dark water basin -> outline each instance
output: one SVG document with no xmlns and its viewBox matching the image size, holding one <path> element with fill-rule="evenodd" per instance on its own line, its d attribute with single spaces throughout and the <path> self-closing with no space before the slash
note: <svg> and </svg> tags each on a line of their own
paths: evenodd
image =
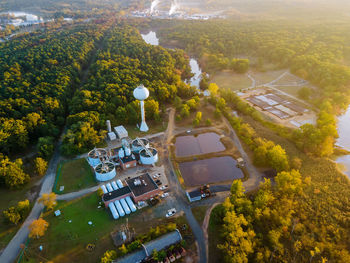
<svg viewBox="0 0 350 263">
<path fill-rule="evenodd" d="M 236 160 L 229 156 L 222 157 L 218 157 L 207 159 L 188 162 L 179 163 L 179 167 L 186 186 L 196 186 L 211 183 L 215 183 L 237 179 L 240 179 L 244 177 L 244 175 L 240 168 L 236 168 Z"/>
<path fill-rule="evenodd" d="M 182 136 L 177 137 L 175 142 L 176 152 L 176 156 L 181 157 L 194 155 L 198 155 L 216 152 L 224 151 L 225 147 L 220 140 L 220 136 L 216 133 L 212 132 L 204 133 L 197 136 L 190 135 Z"/>
</svg>

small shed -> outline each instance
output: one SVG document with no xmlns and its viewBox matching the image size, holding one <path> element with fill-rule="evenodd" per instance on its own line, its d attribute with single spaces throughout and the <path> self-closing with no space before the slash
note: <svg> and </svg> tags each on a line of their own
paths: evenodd
<svg viewBox="0 0 350 263">
<path fill-rule="evenodd" d="M 201 198 L 202 193 L 198 190 L 194 190 L 192 191 L 187 191 L 186 194 L 190 202 L 200 201 L 202 197 Z"/>
<path fill-rule="evenodd" d="M 114 127 L 115 134 L 116 134 L 119 139 L 127 138 L 128 137 L 128 133 L 124 126 L 121 125 L 121 126 Z"/>
<path fill-rule="evenodd" d="M 112 141 L 116 139 L 116 134 L 113 132 L 109 132 L 108 135 L 109 140 Z"/>
</svg>

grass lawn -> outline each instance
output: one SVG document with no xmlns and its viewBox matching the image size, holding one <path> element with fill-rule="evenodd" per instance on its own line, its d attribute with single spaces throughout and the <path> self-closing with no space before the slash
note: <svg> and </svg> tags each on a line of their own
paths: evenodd
<svg viewBox="0 0 350 263">
<path fill-rule="evenodd" d="M 56 186 L 54 190 L 58 193 L 67 193 L 81 190 L 82 189 L 96 185 L 95 177 L 91 168 L 88 163 L 85 159 L 79 159 L 66 162 L 61 165 L 61 171 L 59 177 L 58 175 Z M 60 192 L 60 186 L 64 186 L 64 191 Z"/>
<path fill-rule="evenodd" d="M 235 73 L 232 71 L 225 70 L 214 74 L 210 82 L 215 83 L 221 88 L 228 88 L 234 90 L 239 90 L 245 88 L 247 88 L 251 86 L 252 82 L 246 75 L 247 74 L 239 74 Z"/>
<path fill-rule="evenodd" d="M 287 70 L 272 70 L 264 72 L 254 71 L 249 74 L 256 80 L 256 85 L 260 85 L 268 83 L 272 81 L 278 77 L 286 71 Z"/>
<path fill-rule="evenodd" d="M 202 226 L 208 206 L 197 206 L 199 207 L 194 207 L 191 209 L 193 214 L 200 226 Z"/>
<path fill-rule="evenodd" d="M 280 86 L 276 87 L 276 88 L 293 96 L 298 97 L 298 91 L 303 87 L 289 86 Z"/>
<path fill-rule="evenodd" d="M 208 249 L 209 257 L 208 262 L 211 263 L 223 262 L 222 251 L 217 248 L 217 245 L 223 242 L 221 235 L 222 226 L 218 219 L 220 216 L 222 207 L 223 206 L 219 205 L 212 210 L 211 215 L 209 220 L 208 233 Z"/>
<path fill-rule="evenodd" d="M 37 240 L 33 238 L 30 242 L 27 251 L 28 259 L 21 262 L 41 262 L 44 258 L 46 263 L 49 260 L 59 263 L 68 261 L 71 262 L 81 263 L 99 262 L 101 256 L 107 250 L 115 248 L 111 238 L 110 233 L 121 228 L 121 226 L 126 224 L 126 219 L 128 219 L 129 228 L 135 231 L 136 235 L 147 233 L 150 227 L 154 227 L 171 222 L 175 222 L 179 227 L 187 222 L 184 216 L 169 219 L 159 218 L 152 218 L 148 216 L 143 216 L 143 213 L 151 211 L 151 208 L 145 208 L 125 217 L 115 220 L 112 217 L 108 209 L 98 207 L 100 199 L 96 193 L 81 198 L 70 202 L 60 202 L 55 209 L 60 209 L 62 213 L 60 217 L 55 217 L 52 212 L 45 214 L 44 218 L 49 224 L 48 229 L 44 236 Z M 88 243 L 96 244 L 95 251 L 88 252 L 85 248 Z M 39 253 L 38 248 L 42 244 L 44 247 L 43 251 Z M 193 240 L 188 244 L 192 246 Z M 87 224 L 91 221 L 92 225 Z"/>
<path fill-rule="evenodd" d="M 125 125 L 125 127 L 127 130 L 130 138 L 143 137 L 146 135 L 162 132 L 166 130 L 168 123 L 168 119 L 167 117 L 163 120 L 159 122 L 153 121 L 146 121 L 149 128 L 149 130 L 147 133 L 143 132 L 140 131 L 136 126 L 137 125 Z"/>
</svg>

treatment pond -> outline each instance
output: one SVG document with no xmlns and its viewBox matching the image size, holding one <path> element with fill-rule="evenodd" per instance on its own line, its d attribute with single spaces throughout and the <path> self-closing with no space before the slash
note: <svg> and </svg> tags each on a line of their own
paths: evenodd
<svg viewBox="0 0 350 263">
<path fill-rule="evenodd" d="M 211 132 L 205 133 L 194 136 L 192 135 L 180 136 L 176 138 L 175 146 L 176 148 L 176 156 L 181 157 L 188 156 L 205 154 L 223 151 L 225 150 L 225 147 L 220 140 L 220 136 L 217 133 Z"/>
<path fill-rule="evenodd" d="M 216 183 L 228 181 L 231 181 L 235 179 L 240 179 L 244 177 L 244 175 L 240 168 L 236 167 L 237 162 L 232 157 L 228 156 L 218 157 L 207 159 L 188 162 L 179 163 L 179 167 L 186 186 L 197 186 L 212 183 Z"/>
</svg>

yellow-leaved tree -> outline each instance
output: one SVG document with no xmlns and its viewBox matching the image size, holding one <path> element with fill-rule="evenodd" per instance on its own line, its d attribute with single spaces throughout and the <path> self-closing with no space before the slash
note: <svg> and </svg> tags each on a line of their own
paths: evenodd
<svg viewBox="0 0 350 263">
<path fill-rule="evenodd" d="M 35 220 L 30 224 L 29 229 L 30 230 L 29 237 L 36 237 L 37 239 L 44 235 L 49 225 L 49 223 L 43 219 L 42 218 L 38 218 L 40 219 Z"/>
<path fill-rule="evenodd" d="M 53 193 L 48 194 L 44 194 L 39 198 L 38 202 L 41 203 L 49 210 L 53 209 L 56 204 L 57 204 L 56 199 L 56 194 L 52 192 Z"/>
</svg>

